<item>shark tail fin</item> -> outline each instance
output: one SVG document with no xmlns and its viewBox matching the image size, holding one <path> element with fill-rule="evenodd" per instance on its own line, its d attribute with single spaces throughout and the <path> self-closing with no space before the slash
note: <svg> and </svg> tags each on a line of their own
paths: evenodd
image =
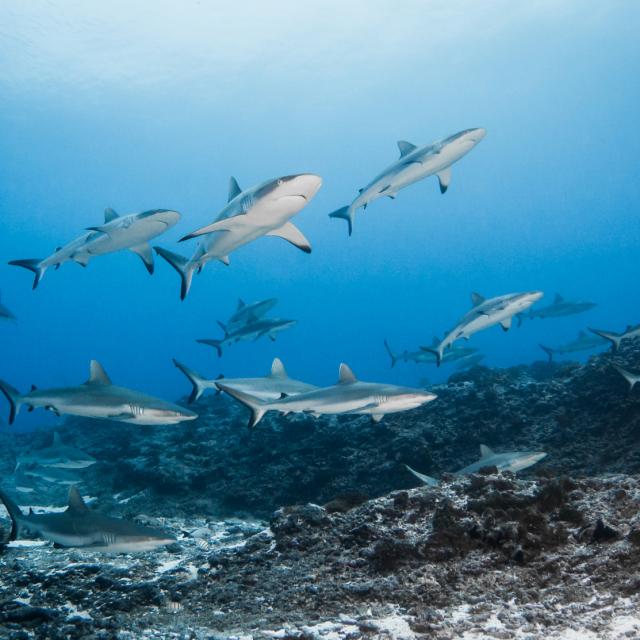
<svg viewBox="0 0 640 640">
<path fill-rule="evenodd" d="M 225 392 L 249 408 L 251 412 L 251 416 L 248 423 L 248 427 L 251 429 L 255 427 L 265 414 L 267 410 L 265 407 L 266 403 L 256 397 L 221 383 L 216 384 L 220 390 Z"/>
<path fill-rule="evenodd" d="M 551 348 L 544 346 L 546 345 L 539 344 L 539 347 L 547 354 L 549 362 L 553 362 L 553 351 Z"/>
<path fill-rule="evenodd" d="M 391 361 L 391 368 L 393 368 L 397 362 L 398 358 L 392 351 L 386 339 L 384 341 L 385 348 L 387 351 L 390 357 Z"/>
<path fill-rule="evenodd" d="M 202 395 L 207 387 L 206 383 L 207 381 L 200 375 L 175 359 L 173 359 L 173 363 L 188 379 L 193 387 L 187 403 L 191 404 L 199 399 Z"/>
<path fill-rule="evenodd" d="M 22 404 L 22 396 L 16 389 L 4 381 L 0 380 L 0 391 L 6 398 L 10 406 L 9 417 L 8 421 L 10 425 L 14 423 L 17 414 Z"/>
<path fill-rule="evenodd" d="M 336 218 L 341 218 L 347 221 L 348 225 L 348 233 L 350 237 L 352 233 L 354 214 L 354 210 L 349 206 L 345 206 L 329 214 L 329 217 Z"/>
<path fill-rule="evenodd" d="M 12 527 L 9 537 L 9 541 L 15 540 L 19 534 L 19 523 L 23 516 L 24 515 L 19 507 L 4 491 L 0 490 L 0 500 L 4 505 L 11 519 Z"/>
<path fill-rule="evenodd" d="M 640 375 L 635 375 L 619 366 L 614 365 L 614 367 L 625 379 L 630 385 L 629 390 L 630 393 L 636 384 L 640 381 Z"/>
<path fill-rule="evenodd" d="M 439 484 L 438 480 L 430 476 L 420 473 L 413 469 L 408 465 L 404 464 L 405 468 L 412 474 L 426 485 L 429 486 L 436 486 Z"/>
<path fill-rule="evenodd" d="M 154 249 L 158 255 L 159 255 L 163 258 L 177 271 L 181 278 L 181 291 L 180 295 L 182 301 L 185 299 L 189 291 L 191 284 L 195 268 L 188 259 L 180 255 L 167 250 L 155 245 Z"/>
<path fill-rule="evenodd" d="M 611 342 L 612 344 L 612 350 L 614 353 L 618 351 L 621 341 L 621 335 L 611 332 L 607 332 L 600 330 L 589 328 L 589 331 Z"/>
<path fill-rule="evenodd" d="M 196 342 L 202 344 L 208 345 L 213 347 L 217 350 L 218 357 L 222 357 L 222 349 L 221 345 L 222 341 L 214 339 L 197 339 Z"/>
<path fill-rule="evenodd" d="M 42 259 L 22 259 L 20 260 L 14 260 L 9 262 L 9 265 L 21 267 L 31 271 L 35 274 L 32 287 L 35 291 L 47 268 L 46 266 L 42 266 Z"/>
</svg>

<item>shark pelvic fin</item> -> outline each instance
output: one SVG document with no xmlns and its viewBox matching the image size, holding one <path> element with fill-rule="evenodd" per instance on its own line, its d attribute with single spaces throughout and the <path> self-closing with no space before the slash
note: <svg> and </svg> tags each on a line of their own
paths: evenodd
<svg viewBox="0 0 640 640">
<path fill-rule="evenodd" d="M 341 363 L 339 367 L 339 377 L 338 384 L 349 384 L 357 382 L 357 379 L 350 367 L 346 363 Z"/>
<path fill-rule="evenodd" d="M 299 229 L 292 222 L 287 222 L 282 226 L 267 233 L 266 236 L 279 237 L 287 241 L 300 249 L 306 253 L 311 253 L 312 250 L 309 242 Z"/>
<path fill-rule="evenodd" d="M 232 200 L 239 194 L 243 191 L 242 190 L 234 176 L 230 177 L 229 185 L 228 198 L 228 202 Z"/>
<path fill-rule="evenodd" d="M 130 248 L 131 251 L 140 257 L 144 264 L 149 274 L 154 274 L 154 261 L 151 246 L 147 241 L 141 244 Z"/>
<path fill-rule="evenodd" d="M 436 174 L 438 178 L 440 191 L 443 195 L 447 190 L 451 180 L 451 167 L 447 167 L 441 171 Z"/>
<path fill-rule="evenodd" d="M 107 224 L 118 218 L 119 216 L 115 210 L 109 207 L 104 210 L 104 223 Z"/>
<path fill-rule="evenodd" d="M 417 146 L 407 141 L 401 140 L 397 141 L 397 143 L 401 158 L 409 154 L 415 150 Z"/>
<path fill-rule="evenodd" d="M 277 357 L 273 360 L 269 376 L 276 378 L 288 378 L 287 373 L 283 364 L 281 360 Z"/>
<path fill-rule="evenodd" d="M 69 490 L 68 505 L 67 511 L 69 511 L 78 514 L 82 514 L 89 513 L 89 510 L 78 490 L 75 486 L 71 486 Z"/>
<path fill-rule="evenodd" d="M 88 380 L 85 384 L 94 385 L 111 385 L 112 383 L 101 364 L 95 360 L 90 360 L 90 376 Z"/>
<path fill-rule="evenodd" d="M 494 455 L 494 451 L 490 448 L 487 446 L 481 443 L 480 447 L 480 451 L 481 459 L 483 459 Z"/>
</svg>

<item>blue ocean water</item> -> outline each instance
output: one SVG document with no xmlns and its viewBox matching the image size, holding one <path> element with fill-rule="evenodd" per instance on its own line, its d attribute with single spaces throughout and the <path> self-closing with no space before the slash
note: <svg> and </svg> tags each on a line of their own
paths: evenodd
<svg viewBox="0 0 640 640">
<path fill-rule="evenodd" d="M 339 362 L 346 361 L 362 379 L 410 384 L 447 379 L 449 369 L 402 363 L 390 370 L 384 338 L 396 349 L 415 349 L 451 327 L 468 308 L 471 290 L 491 296 L 514 291 L 541 289 L 549 303 L 556 292 L 600 304 L 588 314 L 550 321 L 532 321 L 505 334 L 497 327 L 471 338 L 495 367 L 545 358 L 537 343 L 564 343 L 587 325 L 617 330 L 638 321 L 637 256 L 640 248 L 637 107 L 639 99 L 637 29 L 640 7 L 633 2 L 404 2 L 400 7 L 381 2 L 247 3 L 238 6 L 195 2 L 115 2 L 102 5 L 73 2 L 6 3 L 0 7 L 0 130 L 3 134 L 0 161 L 0 287 L 3 301 L 18 317 L 18 324 L 1 324 L 0 377 L 19 388 L 74 384 L 86 379 L 89 359 L 99 359 L 115 382 L 173 400 L 186 393 L 189 386 L 170 361 L 174 356 L 207 375 L 245 376 L 266 374 L 272 358 L 280 355 L 292 376 L 318 384 L 333 383 Z M 188 256 L 193 243 L 175 244 L 179 237 L 213 220 L 226 201 L 229 175 L 246 187 L 272 177 L 308 171 L 322 175 L 324 187 L 295 221 L 314 246 L 311 256 L 276 238 L 261 239 L 231 255 L 231 266 L 211 262 L 195 280 L 187 300 L 180 302 L 178 275 L 160 258 L 151 278 L 135 255 L 125 252 L 93 259 L 86 269 L 72 263 L 47 272 L 37 291 L 31 291 L 32 275 L 5 263 L 16 258 L 44 257 L 91 226 L 101 223 L 105 206 L 123 213 L 169 207 L 182 213 L 181 223 L 156 242 Z M 353 236 L 348 238 L 345 224 L 326 215 L 351 201 L 362 186 L 397 157 L 397 139 L 424 144 L 469 127 L 486 127 L 487 137 L 455 166 L 450 190 L 442 196 L 433 177 L 357 213 Z M 238 297 L 248 301 L 278 297 L 273 315 L 298 320 L 298 325 L 277 338 L 232 346 L 221 357 L 193 340 L 221 336 L 216 324 L 234 311 Z M 20 415 L 15 429 L 53 423 L 57 418 L 39 413 Z"/>
</svg>

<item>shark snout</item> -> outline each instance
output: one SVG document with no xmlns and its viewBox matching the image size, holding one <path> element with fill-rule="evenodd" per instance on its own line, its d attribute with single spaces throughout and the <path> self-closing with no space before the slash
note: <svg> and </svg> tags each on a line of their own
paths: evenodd
<svg viewBox="0 0 640 640">
<path fill-rule="evenodd" d="M 296 196 L 304 198 L 307 201 L 314 197 L 322 184 L 322 178 L 315 174 L 306 173 L 282 177 L 279 179 L 278 184 L 280 197 L 287 197 Z"/>
<path fill-rule="evenodd" d="M 151 210 L 144 212 L 138 216 L 138 218 L 165 224 L 168 228 L 174 226 L 179 221 L 181 216 L 178 212 L 171 210 L 157 209 L 155 210 Z"/>
<path fill-rule="evenodd" d="M 470 141 L 477 144 L 479 142 L 485 137 L 487 133 L 486 129 L 482 128 L 477 128 L 471 130 L 468 135 Z"/>
</svg>

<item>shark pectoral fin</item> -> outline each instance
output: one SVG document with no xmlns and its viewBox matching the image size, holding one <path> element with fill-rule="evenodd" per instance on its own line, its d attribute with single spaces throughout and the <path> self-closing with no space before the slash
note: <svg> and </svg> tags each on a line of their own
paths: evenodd
<svg viewBox="0 0 640 640">
<path fill-rule="evenodd" d="M 512 323 L 512 317 L 509 317 L 499 323 L 504 331 L 508 331 L 511 327 Z"/>
<path fill-rule="evenodd" d="M 309 242 L 299 229 L 292 222 L 287 222 L 283 226 L 266 233 L 267 236 L 279 237 L 289 242 L 306 253 L 311 253 L 311 246 Z"/>
<path fill-rule="evenodd" d="M 114 220 L 119 217 L 117 213 L 114 209 L 113 209 L 109 207 L 104 210 L 104 220 L 105 224 L 106 224 L 113 221 Z"/>
<path fill-rule="evenodd" d="M 438 178 L 440 190 L 441 194 L 444 194 L 447 190 L 451 180 L 451 167 L 446 167 L 448 168 L 444 169 L 436 174 Z"/>
<path fill-rule="evenodd" d="M 180 242 L 199 236 L 221 231 L 232 231 L 238 223 L 236 219 L 237 217 L 228 218 L 211 224 L 201 228 L 183 237 L 179 240 Z"/>
<path fill-rule="evenodd" d="M 481 443 L 480 448 L 480 454 L 482 459 L 489 457 L 494 455 L 494 451 L 490 448 L 487 446 Z"/>
<path fill-rule="evenodd" d="M 131 251 L 140 257 L 150 275 L 154 273 L 154 262 L 151 245 L 147 242 L 146 242 L 139 245 L 130 248 Z"/>
<path fill-rule="evenodd" d="M 131 412 L 120 412 L 122 413 L 108 415 L 107 418 L 112 420 L 121 421 L 133 419 L 135 418 L 135 414 Z"/>
</svg>

